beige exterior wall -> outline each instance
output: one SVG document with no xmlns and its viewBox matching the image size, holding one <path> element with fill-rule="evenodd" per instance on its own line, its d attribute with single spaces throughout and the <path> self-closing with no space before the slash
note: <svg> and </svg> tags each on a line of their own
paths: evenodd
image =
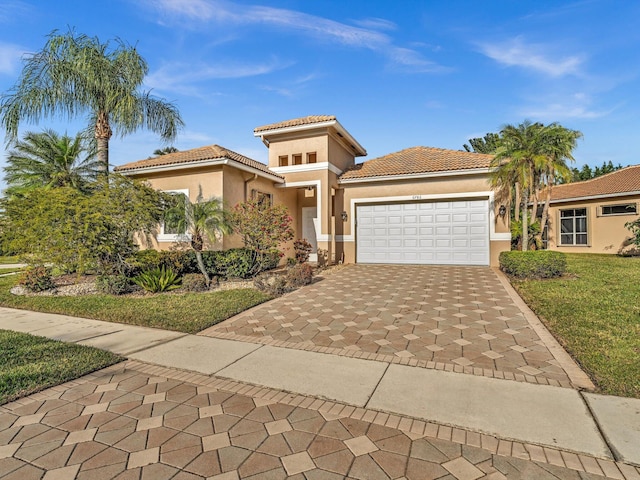
<svg viewBox="0 0 640 480">
<path fill-rule="evenodd" d="M 284 155 L 288 156 L 288 166 L 292 166 L 292 155 L 301 153 L 303 165 L 307 162 L 307 153 L 317 153 L 317 162 L 327 162 L 329 155 L 327 137 L 328 139 L 328 133 L 319 134 L 316 132 L 311 136 L 305 136 L 302 138 L 293 138 L 289 136 L 282 136 L 275 139 L 271 139 L 269 146 L 269 168 L 280 167 L 279 161 L 279 157 Z"/>
<path fill-rule="evenodd" d="M 637 211 L 640 211 L 640 195 L 632 196 L 576 201 L 557 203 L 552 203 L 549 209 L 549 221 L 550 225 L 548 249 L 569 253 L 600 253 L 616 254 L 625 244 L 625 240 L 631 239 L 631 233 L 624 225 L 628 222 L 634 221 L 638 218 L 638 214 L 604 216 L 600 214 L 602 206 L 627 204 L 632 203 L 637 204 Z M 588 246 L 566 246 L 560 245 L 560 210 L 587 208 L 587 236 Z"/>
<path fill-rule="evenodd" d="M 346 150 L 338 140 L 331 135 L 328 139 L 329 162 L 342 171 L 343 171 L 355 164 L 355 159 L 352 153 Z"/>
<path fill-rule="evenodd" d="M 348 222 L 342 222 L 337 210 L 336 214 L 336 224 L 341 223 L 342 234 L 350 238 L 341 246 L 336 246 L 337 259 L 344 253 L 344 263 L 354 263 L 356 259 L 355 223 L 356 205 L 375 202 L 386 203 L 393 201 L 409 203 L 420 201 L 459 200 L 474 198 L 483 199 L 489 199 L 491 190 L 486 175 L 463 175 L 436 177 L 408 180 L 392 180 L 376 182 L 367 182 L 356 184 L 342 184 L 341 208 L 348 213 Z M 490 262 L 491 266 L 497 266 L 499 253 L 510 249 L 510 241 L 492 239 L 490 243 Z M 499 205 L 494 205 L 494 219 L 493 230 L 498 234 L 508 234 L 509 230 L 508 217 L 503 218 L 498 215 Z M 475 193 L 479 195 L 468 196 Z"/>
</svg>

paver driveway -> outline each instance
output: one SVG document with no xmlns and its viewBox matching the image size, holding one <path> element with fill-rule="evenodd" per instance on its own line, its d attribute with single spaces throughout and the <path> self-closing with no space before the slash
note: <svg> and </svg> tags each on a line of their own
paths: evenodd
<svg viewBox="0 0 640 480">
<path fill-rule="evenodd" d="M 402 361 L 414 365 L 532 382 L 566 386 L 572 385 L 566 373 L 533 329 L 494 271 L 487 267 L 368 265 L 349 265 L 312 285 L 260 306 L 204 331 L 201 335 L 264 343 L 386 361 Z"/>
</svg>

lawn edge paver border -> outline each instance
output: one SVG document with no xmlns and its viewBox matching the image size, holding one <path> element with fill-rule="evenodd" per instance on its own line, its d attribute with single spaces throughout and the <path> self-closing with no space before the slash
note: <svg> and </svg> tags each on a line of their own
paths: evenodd
<svg viewBox="0 0 640 480">
<path fill-rule="evenodd" d="M 88 383 L 106 373 L 116 373 L 127 369 L 150 375 L 158 376 L 233 393 L 239 393 L 270 403 L 278 403 L 305 408 L 317 411 L 327 420 L 343 418 L 350 418 L 367 421 L 399 430 L 412 438 L 425 437 L 444 440 L 485 450 L 495 455 L 515 458 L 563 467 L 575 471 L 592 473 L 608 478 L 636 480 L 640 477 L 640 466 L 585 454 L 507 439 L 415 418 L 346 404 L 321 398 L 273 389 L 213 376 L 140 362 L 135 360 L 128 360 L 62 384 L 0 406 L 0 412 L 11 413 L 11 409 L 48 399 L 61 397 L 66 389 Z"/>
<path fill-rule="evenodd" d="M 244 342 L 327 354 L 409 366 L 492 378 L 529 383 L 539 385 L 548 385 L 565 388 L 574 388 L 574 385 L 541 376 L 534 376 L 505 371 L 489 369 L 471 366 L 464 366 L 452 363 L 428 361 L 407 357 L 401 357 L 394 355 L 380 354 L 345 348 L 337 348 L 305 344 L 248 336 L 216 331 L 214 326 L 195 334 L 200 336 Z"/>
<path fill-rule="evenodd" d="M 539 318 L 531 309 L 512 286 L 507 277 L 498 267 L 492 267 L 492 269 L 513 301 L 523 313 L 527 321 L 538 336 L 545 344 L 550 352 L 565 372 L 576 389 L 594 392 L 597 390 L 595 385 L 590 378 L 579 366 L 570 354 L 564 349 Z"/>
</svg>

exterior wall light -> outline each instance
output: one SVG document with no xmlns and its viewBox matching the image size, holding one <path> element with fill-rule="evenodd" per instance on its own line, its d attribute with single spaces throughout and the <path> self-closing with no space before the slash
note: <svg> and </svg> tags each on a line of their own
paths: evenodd
<svg viewBox="0 0 640 480">
<path fill-rule="evenodd" d="M 506 215 L 506 209 L 505 205 L 501 205 L 499 208 L 499 214 L 502 218 L 503 217 Z"/>
<path fill-rule="evenodd" d="M 342 221 L 345 222 L 347 221 L 348 217 L 346 210 L 345 212 L 344 210 L 341 214 Z"/>
</svg>

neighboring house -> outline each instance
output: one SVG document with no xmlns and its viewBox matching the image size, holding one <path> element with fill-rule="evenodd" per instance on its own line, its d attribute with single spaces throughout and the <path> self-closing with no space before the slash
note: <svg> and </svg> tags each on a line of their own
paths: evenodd
<svg viewBox="0 0 640 480">
<path fill-rule="evenodd" d="M 554 186 L 549 210 L 549 229 L 546 237 L 548 249 L 577 253 L 618 253 L 632 236 L 625 224 L 638 218 L 640 202 L 640 165 L 626 167 L 590 180 Z"/>
<path fill-rule="evenodd" d="M 193 201 L 219 196 L 229 207 L 255 196 L 286 206 L 294 219 L 296 238 L 306 238 L 314 248 L 311 260 L 323 259 L 330 262 L 485 265 L 497 265 L 499 252 L 510 249 L 508 217 L 498 215 L 499 205 L 494 205 L 494 193 L 488 183 L 491 155 L 424 147 L 415 147 L 357 164 L 354 158 L 366 155 L 366 151 L 334 116 L 310 116 L 255 128 L 253 135 L 261 139 L 269 151 L 268 166 L 216 145 L 165 155 L 120 166 L 115 170 L 129 176 L 147 179 L 156 189 L 185 194 Z M 157 238 L 156 248 L 168 249 L 181 235 L 165 225 Z M 229 248 L 240 245 L 239 239 L 232 235 L 224 238 L 215 248 Z"/>
</svg>

